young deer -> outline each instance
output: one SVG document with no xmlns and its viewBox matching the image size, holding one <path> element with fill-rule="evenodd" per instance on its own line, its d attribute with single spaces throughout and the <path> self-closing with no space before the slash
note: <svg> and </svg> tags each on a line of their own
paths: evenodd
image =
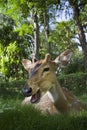
<svg viewBox="0 0 87 130">
<path fill-rule="evenodd" d="M 42 112 L 47 113 L 53 114 L 57 113 L 61 113 L 73 111 L 78 111 L 83 109 L 83 105 L 81 103 L 68 89 L 64 88 L 62 88 L 57 80 L 56 73 L 55 73 L 58 67 L 64 67 L 68 64 L 70 60 L 72 55 L 72 51 L 69 49 L 62 53 L 53 61 L 51 61 L 50 56 L 49 54 L 46 54 L 45 59 L 34 62 L 34 59 L 33 62 L 29 61 L 30 60 L 24 59 L 23 58 L 22 63 L 25 69 L 28 71 L 29 75 L 29 79 L 27 83 L 23 89 L 23 92 L 26 97 L 23 102 L 23 104 L 29 104 L 29 103 L 34 105 L 36 107 L 34 108 L 39 108 Z"/>
</svg>

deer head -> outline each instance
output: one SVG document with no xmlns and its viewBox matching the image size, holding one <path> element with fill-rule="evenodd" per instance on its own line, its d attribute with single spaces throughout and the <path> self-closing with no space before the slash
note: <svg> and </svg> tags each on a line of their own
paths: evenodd
<svg viewBox="0 0 87 130">
<path fill-rule="evenodd" d="M 23 90 L 24 95 L 27 96 L 31 96 L 31 103 L 37 102 L 40 99 L 41 95 L 42 92 L 46 92 L 50 90 L 54 83 L 55 85 L 57 81 L 57 80 L 55 72 L 56 71 L 58 67 L 65 67 L 69 62 L 71 58 L 72 54 L 72 50 L 69 49 L 67 50 L 62 53 L 53 61 L 51 60 L 50 55 L 51 54 L 46 54 L 45 57 L 45 59 L 36 61 L 37 62 L 31 62 L 30 60 L 24 59 L 23 58 L 22 63 L 24 67 L 28 72 L 29 73 L 29 77 L 28 81 Z"/>
</svg>

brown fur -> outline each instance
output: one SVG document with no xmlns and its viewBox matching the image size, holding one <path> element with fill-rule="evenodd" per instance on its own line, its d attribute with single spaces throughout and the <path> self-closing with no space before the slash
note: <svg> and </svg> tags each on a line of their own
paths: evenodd
<svg viewBox="0 0 87 130">
<path fill-rule="evenodd" d="M 33 74 L 28 81 L 28 85 L 32 88 L 32 95 L 34 94 L 40 89 L 41 92 L 43 93 L 39 102 L 35 103 L 34 104 L 35 107 L 40 109 L 41 111 L 45 113 L 49 113 L 51 114 L 65 112 L 74 111 L 78 111 L 83 109 L 83 105 L 81 103 L 68 89 L 62 88 L 57 80 L 55 72 L 58 66 L 63 66 L 67 65 L 70 60 L 72 55 L 72 51 L 68 49 L 64 52 L 58 57 L 53 61 L 51 61 L 50 56 L 49 54 L 46 54 L 45 59 L 35 62 L 37 63 L 32 63 L 29 61 L 25 59 L 22 62 L 22 63 L 27 71 L 30 73 L 31 69 L 33 69 Z M 30 102 L 30 97 L 28 97 L 24 99 L 23 104 L 29 104 Z M 40 66 L 38 67 L 36 66 L 39 62 Z M 49 70 L 47 71 L 44 69 L 48 68 Z"/>
</svg>

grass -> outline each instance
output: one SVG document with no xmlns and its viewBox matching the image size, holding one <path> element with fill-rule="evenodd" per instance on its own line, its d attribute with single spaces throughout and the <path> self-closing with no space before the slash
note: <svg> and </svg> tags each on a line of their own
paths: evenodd
<svg viewBox="0 0 87 130">
<path fill-rule="evenodd" d="M 10 86 L 6 84 L 5 85 L 0 87 L 0 130 L 86 130 L 87 126 L 87 94 L 79 95 L 79 97 L 84 104 L 86 104 L 86 107 L 84 111 L 77 113 L 63 114 L 57 115 L 59 114 L 53 115 L 44 115 L 40 113 L 40 111 L 35 109 L 31 106 L 26 106 L 22 107 L 21 104 L 21 102 L 23 99 L 24 98 L 21 92 L 21 88 L 24 87 L 19 84 L 15 83 L 14 83 L 10 85 Z"/>
<path fill-rule="evenodd" d="M 87 94 L 82 94 L 84 95 L 80 95 L 79 97 L 82 102 L 86 104 L 87 104 Z"/>
<path fill-rule="evenodd" d="M 50 115 L 43 115 L 37 110 L 36 110 L 30 106 L 26 106 L 28 107 L 18 107 L 13 109 L 5 110 L 1 113 L 0 114 L 0 130 L 85 130 L 83 129 L 87 130 L 84 128 L 87 128 L 87 111 L 85 111 L 78 113 L 69 114 L 53 115 L 54 116 Z"/>
</svg>

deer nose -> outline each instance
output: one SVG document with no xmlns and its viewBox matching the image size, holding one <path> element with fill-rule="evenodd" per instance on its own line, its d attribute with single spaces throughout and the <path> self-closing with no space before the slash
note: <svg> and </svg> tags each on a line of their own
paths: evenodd
<svg viewBox="0 0 87 130">
<path fill-rule="evenodd" d="M 32 88 L 28 86 L 27 88 L 27 84 L 22 90 L 24 96 L 27 97 L 32 95 Z"/>
</svg>

